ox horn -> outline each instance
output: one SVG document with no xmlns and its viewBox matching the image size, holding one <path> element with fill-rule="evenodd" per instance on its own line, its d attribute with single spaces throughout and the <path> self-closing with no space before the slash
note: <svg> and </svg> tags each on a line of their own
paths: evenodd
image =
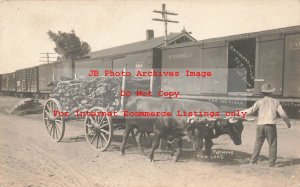
<svg viewBox="0 0 300 187">
<path fill-rule="evenodd" d="M 229 119 L 229 123 L 232 123 L 230 124 L 235 123 L 239 120 L 233 117 L 230 118 Z"/>
<path fill-rule="evenodd" d="M 192 124 L 196 122 L 202 122 L 206 120 L 207 118 L 206 117 L 202 117 L 190 116 L 189 118 L 188 116 L 187 122 Z"/>
<path fill-rule="evenodd" d="M 214 117 L 208 117 L 207 120 L 212 122 L 217 121 L 218 118 Z"/>
</svg>

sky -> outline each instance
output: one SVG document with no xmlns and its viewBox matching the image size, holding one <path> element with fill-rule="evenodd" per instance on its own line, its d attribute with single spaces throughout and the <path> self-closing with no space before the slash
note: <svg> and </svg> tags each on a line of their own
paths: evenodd
<svg viewBox="0 0 300 187">
<path fill-rule="evenodd" d="M 80 39 L 90 44 L 92 51 L 94 51 L 139 41 L 146 39 L 146 29 L 153 29 L 155 37 L 164 35 L 164 28 L 162 22 L 152 21 L 152 18 L 160 18 L 161 15 L 153 13 L 153 9 L 161 9 L 161 4 L 165 3 L 168 10 L 178 13 L 178 16 L 170 16 L 169 19 L 180 21 L 179 24 L 168 24 L 168 32 L 179 32 L 184 28 L 188 31 L 192 32 L 192 36 L 198 40 L 257 31 L 300 25 L 300 0 L 184 0 L 164 0 L 166 1 L 154 0 L 150 1 L 144 0 L 131 0 L 67 1 L 0 1 L 0 73 L 5 73 L 12 72 L 18 69 L 35 66 L 44 63 L 39 61 L 43 55 L 39 54 L 46 52 L 54 52 L 54 43 L 47 37 L 47 30 L 56 31 L 70 32 L 73 28 Z"/>
</svg>

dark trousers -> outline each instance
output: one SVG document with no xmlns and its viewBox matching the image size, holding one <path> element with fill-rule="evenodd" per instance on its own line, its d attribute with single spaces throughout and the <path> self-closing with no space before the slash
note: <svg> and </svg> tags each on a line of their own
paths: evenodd
<svg viewBox="0 0 300 187">
<path fill-rule="evenodd" d="M 261 150 L 263 144 L 265 139 L 267 139 L 269 146 L 269 165 L 271 166 L 275 164 L 277 157 L 277 132 L 276 125 L 274 124 L 268 124 L 266 125 L 257 125 L 256 137 L 256 141 L 254 146 L 254 150 L 251 159 L 251 163 L 256 163 Z"/>
</svg>

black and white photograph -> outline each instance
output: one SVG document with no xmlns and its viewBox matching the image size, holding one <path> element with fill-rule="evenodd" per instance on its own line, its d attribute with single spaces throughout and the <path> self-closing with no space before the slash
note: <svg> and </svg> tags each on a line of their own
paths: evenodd
<svg viewBox="0 0 300 187">
<path fill-rule="evenodd" d="M 300 0 L 185 0 L 155 0 L 151 1 L 141 0 L 43 0 L 0 0 L 0 186 L 31 187 L 75 186 L 108 187 L 122 186 L 151 187 L 191 187 L 195 186 L 212 187 L 300 187 Z"/>
</svg>

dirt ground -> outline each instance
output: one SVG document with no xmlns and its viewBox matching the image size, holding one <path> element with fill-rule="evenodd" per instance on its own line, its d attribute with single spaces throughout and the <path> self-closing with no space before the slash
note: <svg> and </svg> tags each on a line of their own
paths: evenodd
<svg viewBox="0 0 300 187">
<path fill-rule="evenodd" d="M 15 104 L 19 99 L 8 97 L 0 97 L 0 186 L 102 186 L 208 186 L 212 187 L 231 186 L 257 186 L 272 187 L 293 186 L 300 187 L 300 121 L 292 120 L 292 129 L 287 129 L 283 122 L 279 120 L 278 127 L 278 162 L 285 166 L 278 168 L 268 168 L 268 148 L 265 142 L 258 165 L 252 166 L 248 164 L 255 138 L 255 122 L 246 122 L 242 137 L 243 144 L 236 147 L 227 135 L 214 140 L 213 152 L 214 159 L 198 158 L 187 141 L 184 142 L 184 149 L 180 162 L 176 163 L 172 161 L 172 157 L 168 151 L 156 151 L 154 163 L 149 162 L 146 156 L 138 153 L 136 147 L 132 144 L 127 146 L 126 155 L 121 157 L 120 150 L 122 130 L 114 132 L 113 142 L 106 152 L 98 152 L 90 147 L 85 140 L 82 121 L 70 122 L 66 123 L 66 132 L 63 141 L 59 143 L 52 142 L 45 128 L 41 115 L 15 116 L 7 114 L 4 110 Z"/>
</svg>

